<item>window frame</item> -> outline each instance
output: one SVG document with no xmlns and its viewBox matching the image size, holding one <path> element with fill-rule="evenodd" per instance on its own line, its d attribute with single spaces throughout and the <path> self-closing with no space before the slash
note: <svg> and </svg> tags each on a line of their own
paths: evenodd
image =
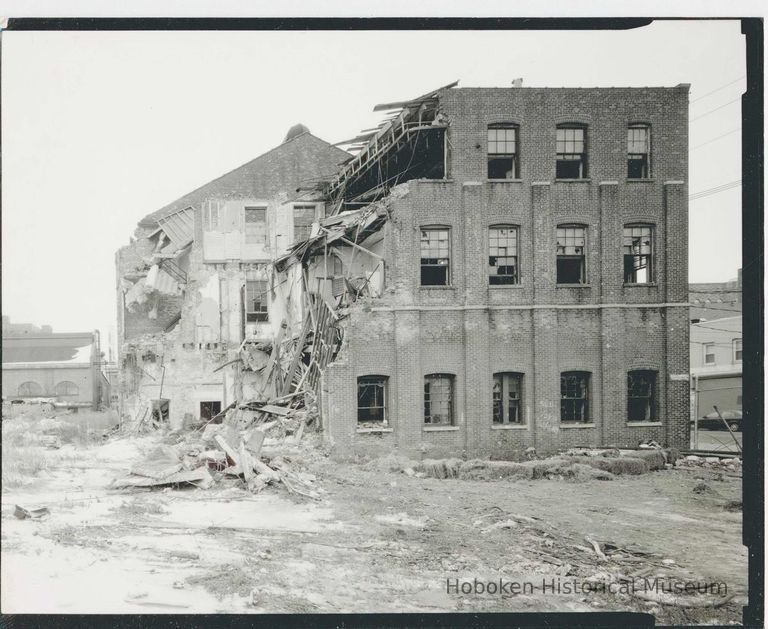
<svg viewBox="0 0 768 629">
<path fill-rule="evenodd" d="M 524 414 L 524 374 L 521 372 L 509 372 L 497 372 L 493 374 L 492 387 L 492 426 L 526 426 Z M 510 397 L 511 389 L 511 381 L 516 379 L 516 388 L 517 398 Z M 510 404 L 513 400 L 515 401 L 517 420 L 510 419 L 512 405 Z M 499 422 L 497 419 L 497 404 L 501 403 L 501 417 Z M 500 386 L 500 400 L 496 400 L 496 391 L 497 381 Z"/>
<path fill-rule="evenodd" d="M 429 225 L 419 227 L 420 237 L 420 263 L 419 267 L 420 273 L 419 286 L 428 288 L 441 287 L 450 287 L 452 284 L 452 279 L 451 258 L 452 254 L 451 237 L 452 239 L 450 226 L 442 225 Z M 424 233 L 429 232 L 444 232 L 447 234 L 447 258 L 426 258 L 422 255 L 425 253 L 424 243 Z M 445 283 L 424 283 L 424 270 L 432 268 L 445 268 Z M 424 260 L 441 260 L 443 259 L 447 260 L 447 264 L 439 264 L 439 262 L 425 263 Z M 441 252 L 439 243 L 437 253 Z M 427 251 L 432 254 L 435 251 Z M 429 238 L 426 242 L 429 243 Z"/>
<path fill-rule="evenodd" d="M 555 175 L 556 180 L 574 181 L 588 179 L 589 177 L 588 162 L 588 125 L 583 123 L 578 123 L 571 122 L 557 124 L 555 142 L 556 146 Z M 577 177 L 563 177 L 559 172 L 561 163 L 578 162 L 578 166 L 579 172 Z M 568 142 L 576 143 L 581 142 L 581 152 L 568 152 L 560 151 L 560 148 L 568 148 Z M 570 130 L 575 131 L 581 131 L 581 138 L 580 140 L 575 137 L 568 138 L 566 133 L 563 134 L 567 137 L 560 138 L 560 132 L 566 132 Z"/>
<path fill-rule="evenodd" d="M 18 385 L 17 389 L 17 393 L 19 397 L 42 397 L 45 391 L 42 385 L 36 381 L 25 381 Z M 22 392 L 22 387 L 25 387 L 27 385 L 34 385 L 35 390 L 28 392 Z"/>
<path fill-rule="evenodd" d="M 649 369 L 636 369 L 627 371 L 627 422 L 631 423 L 654 422 L 659 422 L 659 412 L 658 371 Z M 637 419 L 632 417 L 632 400 L 648 400 L 645 407 L 646 411 L 650 416 L 643 419 Z M 641 378 L 647 378 L 650 390 L 649 395 L 632 395 L 633 389 L 633 384 L 641 384 L 639 383 L 633 383 L 633 379 L 639 380 Z"/>
<path fill-rule="evenodd" d="M 311 235 L 312 225 L 317 219 L 317 203 L 296 203 L 292 205 L 292 215 L 293 243 L 298 242 L 301 240 L 307 240 Z M 312 219 L 308 225 L 297 225 L 296 220 L 296 209 L 307 210 L 312 209 Z M 297 235 L 297 227 L 307 228 L 306 237 L 300 238 Z"/>
<path fill-rule="evenodd" d="M 246 324 L 269 322 L 269 302 L 267 298 L 269 291 L 268 281 L 263 279 L 247 279 L 245 285 L 245 320 Z M 258 301 L 260 308 L 252 310 L 251 303 L 257 295 L 252 292 L 250 287 L 257 284 L 265 289 L 258 292 L 258 296 L 263 296 L 263 300 Z"/>
<path fill-rule="evenodd" d="M 455 410 L 455 374 L 441 372 L 425 374 L 423 378 L 424 390 L 423 427 L 451 427 L 456 425 Z M 448 422 L 442 421 L 432 421 L 435 416 L 433 405 L 435 401 L 432 397 L 432 392 L 427 388 L 432 386 L 432 383 L 443 382 L 447 384 L 448 391 L 449 395 L 447 400 L 448 412 Z"/>
<path fill-rule="evenodd" d="M 518 285 L 520 284 L 519 249 L 520 237 L 519 233 L 520 229 L 518 225 L 510 224 L 493 224 L 488 226 L 488 265 L 489 269 L 488 274 L 488 285 L 492 287 Z M 493 233 L 495 229 L 496 231 L 505 230 L 514 231 L 514 255 L 510 256 L 492 255 L 493 241 Z M 500 258 L 514 258 L 513 274 L 493 274 L 491 270 L 503 268 L 500 264 L 491 264 L 491 258 L 499 259 Z M 502 279 L 510 277 L 512 281 L 492 281 L 495 279 Z M 511 266 L 505 264 L 505 268 Z"/>
<path fill-rule="evenodd" d="M 486 131 L 486 172 L 488 180 L 515 180 L 520 178 L 520 163 L 519 156 L 520 138 L 519 125 L 515 123 L 506 122 L 488 123 Z M 495 160 L 510 159 L 512 162 L 510 171 L 512 176 L 497 177 L 491 176 L 491 162 L 494 158 Z M 513 131 L 513 138 L 511 142 L 514 148 L 514 152 L 498 152 L 490 150 L 492 142 L 495 144 L 494 148 L 498 148 L 499 143 L 503 145 L 503 148 L 508 149 L 510 141 L 505 135 L 504 140 L 499 140 L 497 135 L 492 141 L 491 134 L 492 131 L 496 132 L 501 131 Z"/>
<path fill-rule="evenodd" d="M 591 416 L 591 390 L 592 386 L 591 379 L 592 372 L 576 370 L 564 371 L 560 373 L 560 398 L 561 402 L 560 409 L 560 423 L 571 425 L 588 424 L 592 423 Z M 584 393 L 583 397 L 571 396 L 563 394 L 564 386 L 567 394 L 567 385 L 565 382 L 567 378 L 579 378 L 583 379 L 583 385 Z M 582 400 L 583 409 L 582 411 L 583 419 L 564 419 L 567 403 L 571 400 Z"/>
<path fill-rule="evenodd" d="M 655 283 L 655 225 L 651 223 L 628 223 L 623 226 L 622 235 L 622 266 L 623 284 L 628 286 L 635 285 L 649 285 Z M 648 229 L 650 242 L 649 247 L 649 252 L 644 254 L 642 253 L 637 254 L 633 253 L 627 254 L 625 250 L 627 246 L 627 230 L 632 230 L 634 229 Z M 627 257 L 633 257 L 633 263 L 632 269 L 635 274 L 644 267 L 635 267 L 634 259 L 639 258 L 647 258 L 647 279 L 645 282 L 635 281 L 627 281 Z M 630 247 L 634 247 L 634 243 L 630 243 Z M 632 239 L 634 236 L 630 234 L 629 238 Z"/>
<path fill-rule="evenodd" d="M 652 175 L 651 164 L 652 136 L 650 123 L 635 122 L 627 125 L 627 180 L 637 180 L 650 179 Z M 645 141 L 645 152 L 634 152 L 630 151 L 631 143 L 638 141 L 630 137 L 633 130 L 643 130 L 646 132 Z M 643 162 L 641 166 L 641 176 L 631 176 L 630 164 L 634 156 L 636 162 L 639 160 Z"/>
<path fill-rule="evenodd" d="M 574 223 L 564 223 L 556 226 L 556 255 L 555 276 L 556 284 L 560 286 L 583 286 L 588 284 L 587 262 L 588 232 L 588 226 L 584 224 Z M 581 246 L 582 251 L 580 255 L 576 254 L 560 253 L 559 248 L 567 249 L 568 245 L 567 243 L 568 233 L 564 234 L 565 241 L 562 246 L 559 240 L 560 236 L 559 231 L 569 229 L 580 229 L 583 233 L 583 242 Z M 559 278 L 560 274 L 558 261 L 563 260 L 576 260 L 581 259 L 581 281 L 577 282 L 561 282 Z M 574 247 L 576 245 L 569 245 Z"/>
<path fill-rule="evenodd" d="M 74 382 L 65 380 L 57 383 L 54 388 L 54 392 L 57 397 L 78 397 L 80 394 L 80 387 Z M 66 385 L 66 389 L 65 392 L 60 392 L 58 388 L 62 385 Z M 74 392 L 70 389 L 74 386 Z"/>
<path fill-rule="evenodd" d="M 243 206 L 243 236 L 245 245 L 261 245 L 265 247 L 268 245 L 269 239 L 267 225 L 267 206 L 253 205 L 253 206 Z M 248 224 L 258 224 L 261 222 L 263 225 L 263 235 L 259 237 L 258 233 L 249 232 Z M 263 221 L 248 221 L 249 212 L 263 212 Z"/>
<path fill-rule="evenodd" d="M 732 361 L 735 363 L 743 363 L 743 338 L 733 338 L 732 341 Z M 741 356 L 738 355 L 741 354 Z"/>
<path fill-rule="evenodd" d="M 357 424 L 366 423 L 380 423 L 383 427 L 389 424 L 388 410 L 388 385 L 389 377 L 377 374 L 357 376 Z M 370 385 L 380 386 L 381 390 L 381 405 L 361 407 L 361 386 L 372 386 Z M 368 418 L 364 419 L 360 418 L 362 409 L 377 409 L 381 408 L 381 419 Z"/>
<path fill-rule="evenodd" d="M 712 365 L 716 364 L 715 342 L 706 342 L 702 344 L 703 356 L 703 365 Z M 707 358 L 708 354 L 712 356 L 712 361 L 708 361 Z M 711 348 L 711 354 L 707 350 Z"/>
</svg>

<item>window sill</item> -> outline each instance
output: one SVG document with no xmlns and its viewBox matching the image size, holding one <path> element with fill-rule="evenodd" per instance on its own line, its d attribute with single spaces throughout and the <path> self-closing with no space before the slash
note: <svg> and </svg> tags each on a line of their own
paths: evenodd
<svg viewBox="0 0 768 629">
<path fill-rule="evenodd" d="M 451 290 L 455 291 L 457 286 L 449 285 L 433 285 L 435 286 L 429 285 L 419 285 L 419 289 L 432 290 Z"/>
<path fill-rule="evenodd" d="M 423 429 L 424 432 L 454 432 L 459 430 L 459 426 L 424 426 Z"/>
<path fill-rule="evenodd" d="M 656 287 L 659 285 L 655 282 L 649 282 L 645 283 L 624 283 L 623 286 L 627 288 L 638 287 Z"/>
<path fill-rule="evenodd" d="M 662 422 L 658 421 L 648 421 L 646 422 L 626 422 L 626 427 L 661 427 L 663 426 Z"/>
<path fill-rule="evenodd" d="M 528 426 L 524 424 L 518 425 L 514 425 L 511 424 L 507 425 L 492 425 L 490 430 L 527 430 Z"/>
<path fill-rule="evenodd" d="M 626 178 L 626 182 L 629 183 L 651 183 L 655 182 L 655 178 Z"/>
<path fill-rule="evenodd" d="M 563 178 L 554 178 L 556 183 L 591 183 L 591 178 L 575 178 L 571 179 Z"/>
<path fill-rule="evenodd" d="M 519 183 L 517 184 L 523 183 L 523 180 L 519 178 L 506 178 L 502 179 L 498 178 L 489 178 L 485 180 L 490 183 Z"/>
<path fill-rule="evenodd" d="M 514 284 L 488 284 L 489 289 L 523 289 L 525 286 L 521 283 L 516 283 Z"/>
<path fill-rule="evenodd" d="M 438 178 L 436 179 L 425 178 L 416 180 L 420 183 L 439 183 L 437 184 L 446 183 L 453 183 L 456 181 L 452 178 Z"/>
<path fill-rule="evenodd" d="M 560 422 L 560 428 L 565 429 L 571 429 L 590 428 L 594 428 L 597 426 L 593 423 L 575 423 L 577 422 L 570 423 Z"/>
<path fill-rule="evenodd" d="M 356 431 L 357 434 L 367 434 L 388 433 L 392 433 L 394 429 L 390 428 L 381 427 L 383 428 L 357 428 Z"/>
<path fill-rule="evenodd" d="M 556 288 L 592 288 L 592 284 L 556 284 Z"/>
</svg>

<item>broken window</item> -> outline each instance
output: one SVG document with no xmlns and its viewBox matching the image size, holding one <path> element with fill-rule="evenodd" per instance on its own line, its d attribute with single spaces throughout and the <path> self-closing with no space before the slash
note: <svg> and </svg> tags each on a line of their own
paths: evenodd
<svg viewBox="0 0 768 629">
<path fill-rule="evenodd" d="M 517 228 L 513 226 L 497 225 L 489 228 L 489 284 L 494 285 L 518 284 Z"/>
<path fill-rule="evenodd" d="M 738 338 L 739 339 L 733 339 L 733 362 L 742 362 L 742 358 L 743 354 L 742 349 L 742 339 Z"/>
<path fill-rule="evenodd" d="M 561 373 L 561 422 L 581 422 L 585 423 L 589 422 L 589 382 L 590 376 L 588 372 L 573 371 Z"/>
<path fill-rule="evenodd" d="M 245 225 L 245 244 L 267 244 L 266 223 L 266 208 L 245 207 L 244 209 Z"/>
<path fill-rule="evenodd" d="M 209 422 L 210 420 L 221 412 L 221 401 L 200 401 L 200 419 L 205 422 Z"/>
<path fill-rule="evenodd" d="M 453 376 L 449 374 L 430 374 L 425 376 L 424 381 L 424 423 L 431 425 L 444 425 L 448 426 L 453 425 Z"/>
<path fill-rule="evenodd" d="M 523 424 L 521 401 L 522 397 L 522 381 L 523 375 L 519 373 L 496 373 L 493 379 L 493 424 L 501 425 L 506 424 Z"/>
<path fill-rule="evenodd" d="M 334 297 L 337 297 L 344 294 L 345 288 L 345 278 L 343 268 L 343 264 L 338 255 L 330 255 L 331 265 L 331 283 L 332 293 Z"/>
<path fill-rule="evenodd" d="M 627 177 L 630 179 L 642 179 L 649 178 L 650 174 L 650 126 L 645 124 L 633 124 L 628 127 L 627 169 Z"/>
<path fill-rule="evenodd" d="M 657 372 L 648 370 L 628 371 L 627 384 L 627 421 L 632 422 L 657 421 L 656 397 Z"/>
<path fill-rule="evenodd" d="M 517 148 L 518 140 L 518 126 L 506 123 L 488 125 L 488 140 L 488 179 L 518 179 L 519 165 Z"/>
<path fill-rule="evenodd" d="M 586 227 L 577 225 L 559 225 L 556 233 L 557 247 L 557 284 L 586 284 L 585 254 L 586 238 Z"/>
<path fill-rule="evenodd" d="M 441 286 L 450 284 L 450 243 L 449 236 L 451 231 L 447 228 L 421 228 L 421 286 Z"/>
<path fill-rule="evenodd" d="M 312 225 L 315 219 L 315 205 L 293 205 L 294 234 L 294 242 L 301 241 L 308 239 L 311 233 Z"/>
<path fill-rule="evenodd" d="M 387 378 L 384 376 L 365 376 L 357 378 L 358 422 L 386 422 L 386 394 Z"/>
<path fill-rule="evenodd" d="M 70 397 L 79 395 L 79 387 L 74 383 L 70 381 L 63 381 L 58 383 L 55 387 L 55 393 L 57 397 Z"/>
<path fill-rule="evenodd" d="M 704 360 L 705 364 L 715 364 L 715 354 L 714 343 L 703 343 Z"/>
<path fill-rule="evenodd" d="M 35 397 L 43 395 L 43 390 L 40 384 L 36 382 L 32 381 L 27 381 L 20 384 L 18 388 L 18 395 L 25 397 Z"/>
<path fill-rule="evenodd" d="M 248 280 L 246 283 L 246 322 L 265 322 L 269 320 L 267 298 L 268 288 L 266 280 Z"/>
<path fill-rule="evenodd" d="M 569 124 L 567 125 L 558 125 L 556 131 L 556 179 L 581 179 L 587 177 L 586 127 L 582 125 Z"/>
<path fill-rule="evenodd" d="M 645 284 L 652 283 L 653 227 L 649 225 L 625 225 L 623 234 L 624 284 Z"/>
</svg>

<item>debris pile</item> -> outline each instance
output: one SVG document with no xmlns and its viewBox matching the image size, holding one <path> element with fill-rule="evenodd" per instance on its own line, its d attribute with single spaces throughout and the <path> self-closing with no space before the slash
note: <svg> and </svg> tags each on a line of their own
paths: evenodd
<svg viewBox="0 0 768 629">
<path fill-rule="evenodd" d="M 315 406 L 291 408 L 296 396 L 286 396 L 281 407 L 272 400 L 269 404 L 252 401 L 242 404 L 234 403 L 200 429 L 175 436 L 178 441 L 172 445 L 160 445 L 153 449 L 144 460 L 133 465 L 129 476 L 113 481 L 112 488 L 177 486 L 192 485 L 205 490 L 228 478 L 241 480 L 243 486 L 253 493 L 258 493 L 266 487 L 281 484 L 291 493 L 315 500 L 319 499 L 320 491 L 314 487 L 315 476 L 294 469 L 288 456 L 262 450 L 264 445 L 294 446 L 299 444 L 306 426 L 315 422 L 316 410 Z"/>
<path fill-rule="evenodd" d="M 611 480 L 618 475 L 638 475 L 671 467 L 679 455 L 676 450 L 651 448 L 634 450 L 620 450 L 613 448 L 573 448 L 556 456 L 540 459 L 530 458 L 531 454 L 526 452 L 526 460 L 522 462 L 483 460 L 477 459 L 465 461 L 458 459 L 426 459 L 410 466 L 402 466 L 403 472 L 410 476 L 427 476 L 441 479 L 456 478 L 467 480 L 494 480 L 507 479 L 516 480 L 561 479 L 574 481 L 601 480 Z"/>
<path fill-rule="evenodd" d="M 701 468 L 738 473 L 742 472 L 742 462 L 740 458 L 733 456 L 725 457 L 709 456 L 689 455 L 678 460 L 676 466 L 684 468 Z"/>
</svg>

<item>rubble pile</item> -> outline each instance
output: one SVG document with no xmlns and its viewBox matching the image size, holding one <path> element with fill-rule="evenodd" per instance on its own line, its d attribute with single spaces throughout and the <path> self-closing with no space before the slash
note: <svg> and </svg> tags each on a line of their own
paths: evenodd
<svg viewBox="0 0 768 629">
<path fill-rule="evenodd" d="M 258 493 L 268 486 L 282 485 L 291 493 L 315 500 L 320 498 L 320 490 L 314 487 L 315 476 L 296 469 L 287 455 L 277 453 L 286 447 L 300 444 L 306 426 L 314 423 L 317 416 L 316 404 L 307 404 L 293 395 L 281 400 L 273 400 L 269 403 L 252 400 L 242 404 L 234 403 L 199 429 L 170 435 L 177 443 L 159 445 L 142 461 L 131 466 L 129 476 L 113 481 L 112 488 L 176 486 L 192 485 L 202 489 L 208 489 L 228 479 L 240 480 L 243 487 L 253 493 Z M 264 445 L 281 447 L 264 449 Z"/>
<path fill-rule="evenodd" d="M 742 469 L 742 460 L 738 457 L 733 456 L 725 457 L 692 455 L 688 455 L 677 461 L 677 466 L 687 468 L 706 468 L 721 471 L 725 471 L 737 473 L 741 473 Z"/>
</svg>

